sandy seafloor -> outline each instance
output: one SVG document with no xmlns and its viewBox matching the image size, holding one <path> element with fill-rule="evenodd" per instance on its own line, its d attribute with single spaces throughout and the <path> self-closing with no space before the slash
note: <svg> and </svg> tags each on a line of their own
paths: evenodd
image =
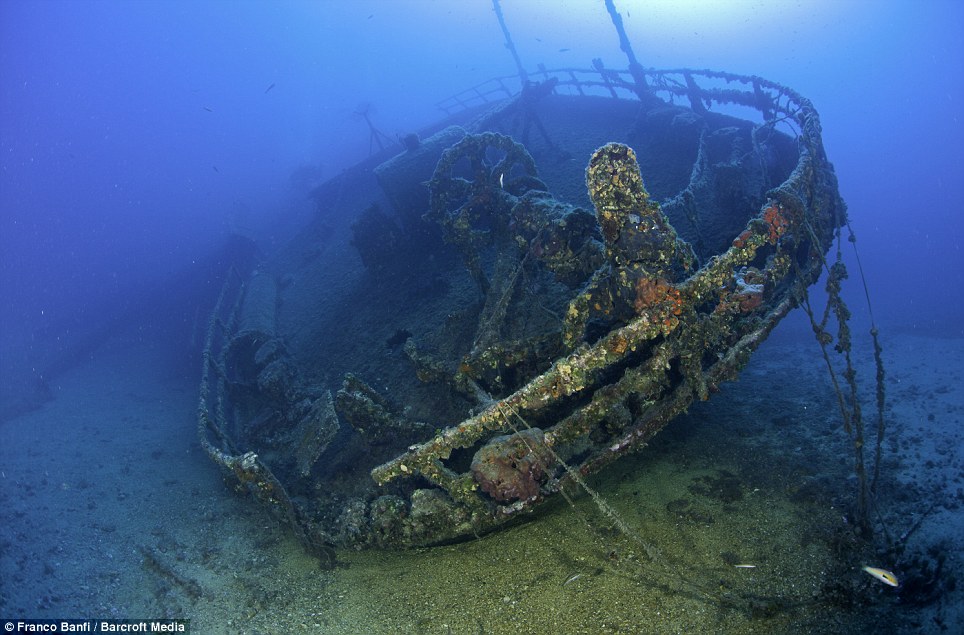
<svg viewBox="0 0 964 635">
<path fill-rule="evenodd" d="M 55 397 L 40 409 L 0 425 L 0 617 L 187 617 L 194 633 L 754 633 L 961 632 L 964 561 L 964 453 L 962 449 L 964 338 L 883 331 L 887 368 L 888 426 L 879 498 L 879 551 L 856 543 L 847 510 L 853 489 L 852 456 L 816 345 L 793 314 L 757 353 L 739 380 L 670 425 L 650 446 L 589 481 L 635 535 L 619 531 L 585 494 L 576 494 L 574 507 L 561 500 L 527 523 L 464 544 L 401 552 L 342 552 L 336 569 L 324 571 L 274 519 L 227 484 L 196 441 L 197 375 L 183 370 L 178 353 L 142 331 L 121 334 L 52 384 Z M 873 427 L 871 355 L 858 350 L 868 426 Z M 900 590 L 884 586 L 860 570 L 864 563 L 892 569 L 906 582 Z"/>
</svg>

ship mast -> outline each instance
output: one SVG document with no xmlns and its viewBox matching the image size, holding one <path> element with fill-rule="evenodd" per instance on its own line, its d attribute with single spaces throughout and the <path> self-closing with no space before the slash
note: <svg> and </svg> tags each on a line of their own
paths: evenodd
<svg viewBox="0 0 964 635">
<path fill-rule="evenodd" d="M 504 19 L 499 0 L 492 0 L 493 7 L 506 40 L 506 47 L 512 55 L 515 62 L 522 86 L 524 87 L 528 82 L 528 76 L 524 68 L 513 42 Z"/>
<path fill-rule="evenodd" d="M 646 80 L 643 67 L 638 63 L 627 35 L 624 27 L 622 17 L 617 10 L 613 0 L 604 0 L 606 7 L 618 34 L 620 42 L 620 48 L 627 56 L 629 64 L 629 71 L 633 78 L 636 85 L 636 92 L 640 99 L 644 99 L 652 94 Z"/>
</svg>

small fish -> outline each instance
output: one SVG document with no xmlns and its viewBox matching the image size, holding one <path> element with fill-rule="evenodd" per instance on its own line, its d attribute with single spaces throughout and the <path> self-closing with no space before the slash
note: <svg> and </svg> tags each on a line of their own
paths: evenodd
<svg viewBox="0 0 964 635">
<path fill-rule="evenodd" d="M 583 577 L 583 573 L 577 573 L 572 575 L 563 582 L 562 587 L 566 586 L 578 580 Z"/>
<path fill-rule="evenodd" d="M 499 182 L 500 188 L 504 189 L 504 173 L 500 173 L 499 180 Z"/>
<path fill-rule="evenodd" d="M 899 582 L 895 574 L 887 570 L 879 568 L 867 566 L 863 566 L 862 570 L 869 574 L 881 582 L 889 586 L 895 587 L 899 587 Z"/>
<path fill-rule="evenodd" d="M 275 87 L 275 83 L 271 83 L 266 89 L 264 92 L 266 94 L 270 91 Z"/>
<path fill-rule="evenodd" d="M 752 564 L 734 564 L 736 565 L 732 565 L 736 568 L 740 568 L 749 569 L 756 568 L 756 565 Z"/>
<path fill-rule="evenodd" d="M 205 106 L 206 107 L 203 107 L 205 111 L 209 112 L 213 112 L 214 111 L 210 108 Z"/>
<path fill-rule="evenodd" d="M 567 52 L 571 50 L 570 48 L 561 48 L 560 47 L 559 52 Z"/>
<path fill-rule="evenodd" d="M 219 168 L 218 170 L 217 166 L 212 166 L 213 170 L 218 173 L 219 173 Z"/>
</svg>

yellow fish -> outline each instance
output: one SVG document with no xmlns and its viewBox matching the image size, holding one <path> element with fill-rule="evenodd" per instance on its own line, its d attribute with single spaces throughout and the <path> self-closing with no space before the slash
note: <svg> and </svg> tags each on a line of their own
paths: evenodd
<svg viewBox="0 0 964 635">
<path fill-rule="evenodd" d="M 869 574 L 881 582 L 892 587 L 899 587 L 899 582 L 895 574 L 887 570 L 879 568 L 867 566 L 863 566 L 862 570 Z"/>
</svg>

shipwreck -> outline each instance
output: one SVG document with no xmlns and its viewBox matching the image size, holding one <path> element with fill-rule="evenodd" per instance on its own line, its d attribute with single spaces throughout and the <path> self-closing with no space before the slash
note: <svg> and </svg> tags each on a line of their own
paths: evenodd
<svg viewBox="0 0 964 635">
<path fill-rule="evenodd" d="M 199 433 L 203 447 L 234 481 L 282 516 L 312 553 L 329 554 L 332 547 L 400 547 L 436 544 L 480 535 L 524 516 L 583 477 L 640 448 L 695 400 L 707 400 L 722 382 L 736 378 L 755 350 L 827 267 L 825 256 L 847 219 L 821 138 L 821 122 L 811 102 L 791 89 L 765 79 L 706 70 L 642 68 L 630 55 L 630 68 L 545 69 L 485 83 L 439 104 L 444 114 L 436 126 L 409 136 L 317 188 L 318 217 L 291 245 L 246 274 L 229 277 L 208 326 L 199 409 Z"/>
</svg>

